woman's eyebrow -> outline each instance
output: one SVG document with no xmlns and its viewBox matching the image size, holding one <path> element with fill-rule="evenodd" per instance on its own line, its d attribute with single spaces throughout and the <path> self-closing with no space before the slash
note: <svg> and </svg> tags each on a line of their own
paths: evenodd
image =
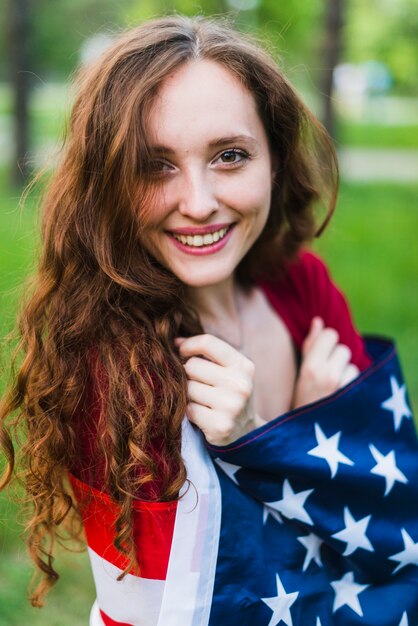
<svg viewBox="0 0 418 626">
<path fill-rule="evenodd" d="M 221 137 L 211 140 L 208 144 L 210 148 L 215 148 L 242 143 L 245 143 L 255 149 L 260 147 L 259 142 L 252 136 L 244 134 L 234 135 Z M 166 155 L 166 156 L 174 154 L 176 150 L 170 146 L 156 145 L 150 145 L 150 152 L 154 155 Z"/>
<path fill-rule="evenodd" d="M 209 143 L 210 147 L 222 147 L 220 146 L 235 144 L 240 143 L 244 143 L 251 144 L 254 148 L 259 147 L 259 142 L 253 137 L 249 135 L 243 134 L 238 135 L 234 135 L 217 138 L 213 140 Z"/>
</svg>

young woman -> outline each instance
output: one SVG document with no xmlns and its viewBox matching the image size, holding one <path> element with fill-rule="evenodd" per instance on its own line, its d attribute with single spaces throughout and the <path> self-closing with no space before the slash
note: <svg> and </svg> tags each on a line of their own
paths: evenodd
<svg viewBox="0 0 418 626">
<path fill-rule="evenodd" d="M 302 247 L 321 231 L 336 205 L 337 169 L 332 146 L 324 130 L 305 107 L 272 59 L 252 42 L 217 21 L 171 17 L 149 22 L 123 35 L 96 63 L 80 72 L 65 152 L 48 188 L 43 206 L 43 250 L 30 298 L 20 318 L 22 363 L 2 410 L 2 418 L 17 410 L 16 425 L 26 428 L 20 463 L 33 514 L 28 533 L 29 551 L 43 576 L 31 599 L 37 605 L 58 576 L 52 561 L 53 543 L 62 523 L 82 515 L 99 598 L 91 617 L 91 624 L 310 624 L 310 608 L 291 608 L 297 594 L 287 594 L 279 571 L 271 589 L 241 568 L 267 552 L 251 513 L 236 517 L 242 492 L 230 494 L 239 484 L 236 474 L 243 464 L 211 459 L 257 433 L 266 433 L 278 416 L 303 414 L 302 406 L 316 402 L 350 383 L 372 363 L 364 343 L 354 328 L 344 297 L 331 281 L 324 263 Z M 263 496 L 256 511 L 263 511 L 264 528 L 310 524 L 311 516 L 298 511 L 302 503 L 282 506 Z M 245 541 L 220 556 L 227 532 L 238 538 L 244 527 L 253 547 Z M 14 457 L 12 441 L 4 428 L 1 441 L 9 462 L 5 482 L 12 476 Z M 330 466 L 333 478 L 339 464 L 354 465 L 338 448 L 338 436 Z M 281 479 L 282 496 L 308 497 L 292 481 Z M 273 553 L 286 555 L 288 537 L 267 539 Z M 315 205 L 321 200 L 327 211 L 321 227 L 315 218 Z M 238 585 L 241 595 L 231 603 L 225 590 Z M 281 458 L 291 442 L 284 439 L 274 454 Z M 249 468 L 260 462 L 260 455 L 249 456 Z M 255 507 L 252 494 L 245 506 Z"/>
</svg>

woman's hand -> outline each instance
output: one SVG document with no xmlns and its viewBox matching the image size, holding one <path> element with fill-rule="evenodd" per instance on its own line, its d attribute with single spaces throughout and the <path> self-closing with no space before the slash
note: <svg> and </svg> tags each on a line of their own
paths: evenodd
<svg viewBox="0 0 418 626">
<path fill-rule="evenodd" d="M 226 445 L 261 424 L 255 413 L 253 403 L 254 375 L 255 368 L 253 362 L 223 340 L 209 334 L 204 334 L 186 338 L 178 338 L 176 342 L 181 356 L 187 359 L 184 365 L 188 380 L 188 403 L 186 413 L 188 418 L 201 429 L 207 441 L 215 445 Z"/>
<path fill-rule="evenodd" d="M 331 328 L 325 328 L 323 320 L 316 316 L 312 321 L 309 333 L 302 344 L 302 361 L 299 374 L 296 382 L 294 395 L 293 408 L 297 408 L 301 406 L 318 400 L 332 393 L 358 376 L 359 370 L 351 361 L 351 351 L 347 346 L 340 343 L 337 331 Z"/>
</svg>

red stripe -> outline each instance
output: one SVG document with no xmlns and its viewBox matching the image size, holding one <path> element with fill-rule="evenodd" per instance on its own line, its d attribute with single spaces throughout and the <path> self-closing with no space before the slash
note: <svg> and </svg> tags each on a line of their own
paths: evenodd
<svg viewBox="0 0 418 626">
<path fill-rule="evenodd" d="M 100 609 L 100 614 L 105 626 L 132 626 L 134 625 L 130 624 L 123 622 L 116 621 L 111 618 L 105 613 Z"/>
<path fill-rule="evenodd" d="M 133 505 L 133 531 L 137 557 L 140 571 L 130 571 L 131 574 L 138 575 L 144 578 L 165 580 L 171 547 L 177 506 L 177 501 L 151 503 L 139 501 L 135 501 Z M 129 559 L 114 547 L 113 542 L 115 535 L 115 523 L 121 508 L 109 496 L 85 484 L 70 474 L 70 480 L 77 500 L 79 504 L 88 544 L 96 553 L 123 571 L 128 565 Z M 109 622 L 109 624 L 120 624 L 117 622 Z"/>
</svg>

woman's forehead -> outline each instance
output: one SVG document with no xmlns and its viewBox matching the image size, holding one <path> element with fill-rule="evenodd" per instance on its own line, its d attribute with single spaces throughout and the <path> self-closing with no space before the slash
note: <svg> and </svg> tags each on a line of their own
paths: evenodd
<svg viewBox="0 0 418 626">
<path fill-rule="evenodd" d="M 209 60 L 191 61 L 183 65 L 165 79 L 157 93 L 148 120 L 149 139 L 152 144 L 163 145 L 172 142 L 176 145 L 181 145 L 185 138 L 189 139 L 193 136 L 202 140 L 213 143 L 223 137 L 260 134 L 263 130 L 254 98 L 233 73 L 220 64 Z"/>
</svg>

